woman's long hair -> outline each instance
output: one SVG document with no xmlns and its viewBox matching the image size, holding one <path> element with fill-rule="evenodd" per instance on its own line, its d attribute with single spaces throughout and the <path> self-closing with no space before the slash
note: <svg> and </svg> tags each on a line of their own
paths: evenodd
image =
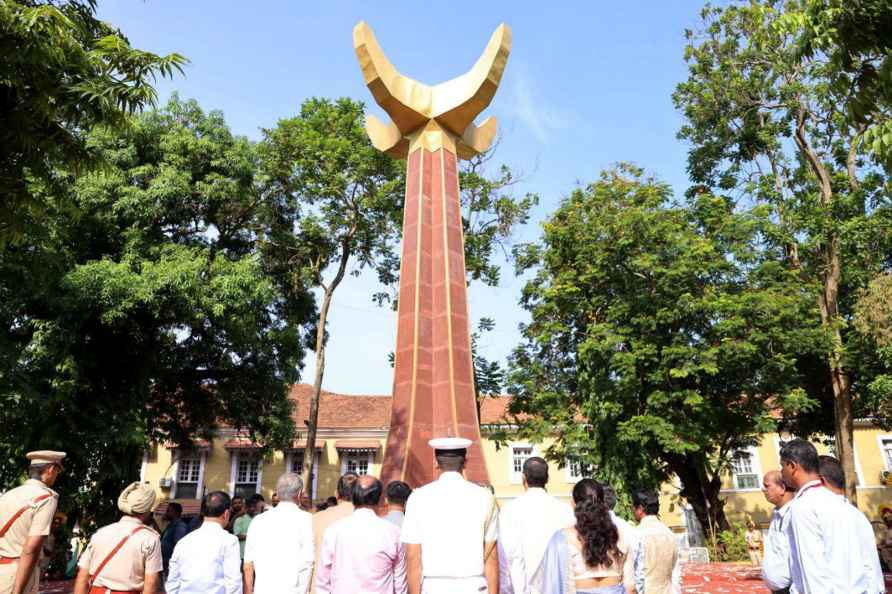
<svg viewBox="0 0 892 594">
<path fill-rule="evenodd" d="M 583 544 L 583 555 L 586 565 L 590 567 L 611 567 L 620 554 L 617 546 L 619 538 L 618 531 L 603 500 L 603 489 L 600 484 L 591 479 L 583 479 L 574 486 L 572 494 L 575 505 L 576 530 Z"/>
</svg>

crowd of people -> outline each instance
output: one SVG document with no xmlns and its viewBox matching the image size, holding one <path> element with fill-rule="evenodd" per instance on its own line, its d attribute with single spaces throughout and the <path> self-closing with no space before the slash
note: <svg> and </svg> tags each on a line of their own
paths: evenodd
<svg viewBox="0 0 892 594">
<path fill-rule="evenodd" d="M 845 476 L 839 461 L 831 456 L 819 456 L 813 444 L 801 439 L 793 439 L 780 449 L 780 469 L 767 472 L 763 479 L 763 492 L 766 499 L 775 506 L 765 542 L 764 554 L 761 559 L 764 582 L 772 592 L 800 594 L 837 593 L 877 594 L 886 593 L 884 577 L 881 568 L 874 531 L 867 517 L 844 497 Z"/>
<path fill-rule="evenodd" d="M 453 594 L 489 592 L 493 594 L 677 594 L 682 586 L 677 536 L 659 519 L 659 493 L 645 490 L 630 493 L 635 526 L 613 513 L 618 498 L 614 488 L 586 477 L 574 485 L 570 505 L 548 493 L 549 467 L 542 457 L 527 458 L 522 467 L 524 494 L 499 507 L 491 490 L 463 479 L 469 440 L 444 437 L 430 441 L 440 474 L 436 480 L 415 490 L 400 480 L 385 485 L 373 476 L 348 473 L 339 478 L 335 501 L 312 513 L 306 510 L 301 476 L 290 472 L 279 476 L 270 506 L 258 494 L 246 500 L 218 490 L 204 495 L 200 520 L 187 523 L 178 504 L 169 502 L 164 513 L 167 525 L 161 534 L 152 527 L 157 494 L 149 484 L 134 482 L 117 498 L 122 519 L 96 531 L 79 559 L 74 594 L 154 593 L 163 590 L 170 594 Z M 801 594 L 875 594 L 886 592 L 872 527 L 864 515 L 842 497 L 844 478 L 838 460 L 819 455 L 812 444 L 798 438 L 781 447 L 779 469 L 765 474 L 762 492 L 775 508 L 764 542 L 754 523 L 746 535 L 752 561 L 761 563 L 764 581 L 771 591 Z M 54 516 L 58 495 L 51 489 L 62 467 L 63 452 L 31 452 L 30 480 L 0 497 L 0 594 L 37 593 L 37 561 Z"/>
</svg>

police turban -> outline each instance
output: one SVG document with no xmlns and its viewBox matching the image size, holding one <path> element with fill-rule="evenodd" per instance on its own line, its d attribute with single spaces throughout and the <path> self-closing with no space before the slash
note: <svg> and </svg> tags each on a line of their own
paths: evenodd
<svg viewBox="0 0 892 594">
<path fill-rule="evenodd" d="M 124 489 L 120 495 L 117 504 L 121 512 L 128 515 L 136 515 L 145 513 L 151 511 L 154 507 L 156 499 L 156 493 L 152 486 L 146 483 L 134 482 Z"/>
</svg>

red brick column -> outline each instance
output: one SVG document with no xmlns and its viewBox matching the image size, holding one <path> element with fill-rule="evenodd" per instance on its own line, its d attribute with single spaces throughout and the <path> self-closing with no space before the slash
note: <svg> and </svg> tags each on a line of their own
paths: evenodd
<svg viewBox="0 0 892 594">
<path fill-rule="evenodd" d="M 473 381 L 462 228 L 456 155 L 444 147 L 431 151 L 420 146 L 408 156 L 400 284 L 397 339 L 391 420 L 382 472 L 382 481 L 404 480 L 414 487 L 430 482 L 437 476 L 433 452 L 426 442 L 433 437 L 455 436 L 472 439 L 465 476 L 468 480 L 489 484 L 489 479 L 480 443 L 480 435 Z"/>
</svg>

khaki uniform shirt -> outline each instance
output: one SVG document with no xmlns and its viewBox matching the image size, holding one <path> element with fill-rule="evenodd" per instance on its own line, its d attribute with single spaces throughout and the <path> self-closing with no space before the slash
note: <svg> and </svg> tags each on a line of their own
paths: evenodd
<svg viewBox="0 0 892 594">
<path fill-rule="evenodd" d="M 38 480 L 29 479 L 21 486 L 11 490 L 0 498 L 0 528 L 24 506 L 31 504 L 37 498 L 48 493 L 53 496 L 39 502 L 28 509 L 14 522 L 4 536 L 0 538 L 0 557 L 20 558 L 24 546 L 28 538 L 32 536 L 46 536 L 50 533 L 51 525 L 58 503 L 58 494 Z"/>
<path fill-rule="evenodd" d="M 99 575 L 94 575 L 99 566 L 116 545 L 142 523 L 137 517 L 125 516 L 119 522 L 103 527 L 95 533 L 77 564 L 81 569 L 87 569 L 90 575 L 94 577 L 94 586 L 120 591 L 142 591 L 146 574 L 162 572 L 162 559 L 159 533 L 147 526 L 133 534 L 104 567 Z"/>
</svg>

